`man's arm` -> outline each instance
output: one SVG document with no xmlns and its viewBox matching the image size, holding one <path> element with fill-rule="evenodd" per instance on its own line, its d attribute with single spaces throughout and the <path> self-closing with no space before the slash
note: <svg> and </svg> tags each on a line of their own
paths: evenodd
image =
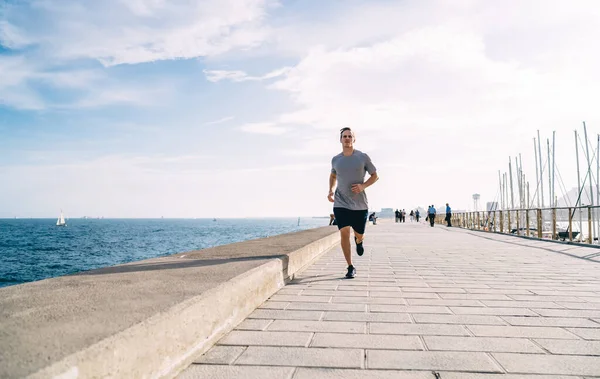
<svg viewBox="0 0 600 379">
<path fill-rule="evenodd" d="M 330 202 L 334 202 L 334 196 L 333 198 L 334 192 L 333 194 L 333 189 L 336 183 L 337 177 L 335 173 L 331 173 L 330 175 L 329 182 L 329 190 L 328 199 Z"/>
<path fill-rule="evenodd" d="M 361 184 L 353 184 L 351 188 L 352 192 L 355 193 L 359 193 L 363 191 L 368 187 L 375 183 L 378 179 L 378 177 L 377 172 L 374 172 L 374 173 L 370 175 L 369 179 L 365 182 Z"/>
<path fill-rule="evenodd" d="M 364 188 L 363 189 L 368 187 L 375 183 L 378 179 L 378 175 L 375 171 L 363 185 Z"/>
</svg>

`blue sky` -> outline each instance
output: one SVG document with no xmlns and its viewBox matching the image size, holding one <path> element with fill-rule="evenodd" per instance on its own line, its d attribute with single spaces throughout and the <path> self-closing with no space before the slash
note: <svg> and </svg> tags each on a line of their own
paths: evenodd
<svg viewBox="0 0 600 379">
<path fill-rule="evenodd" d="M 4 1 L 0 5 L 0 217 L 53 217 L 62 208 L 68 216 L 145 217 L 227 217 L 328 215 L 331 206 L 326 200 L 330 158 L 341 150 L 337 137 L 340 126 L 351 125 L 357 132 L 357 148 L 370 154 L 382 179 L 368 191 L 371 207 L 410 207 L 449 202 L 457 209 L 471 207 L 471 193 L 480 192 L 484 202 L 493 200 L 497 192 L 497 170 L 507 171 L 507 158 L 521 153 L 530 179 L 536 181 L 531 142 L 538 128 L 545 138 L 558 131 L 557 157 L 565 182 L 574 183 L 573 132 L 586 119 L 592 141 L 600 129 L 600 116 L 596 103 L 600 80 L 600 55 L 592 42 L 600 37 L 600 3 L 580 0 L 565 4 L 536 1 L 421 1 L 127 0 L 84 2 L 72 0 Z"/>
</svg>

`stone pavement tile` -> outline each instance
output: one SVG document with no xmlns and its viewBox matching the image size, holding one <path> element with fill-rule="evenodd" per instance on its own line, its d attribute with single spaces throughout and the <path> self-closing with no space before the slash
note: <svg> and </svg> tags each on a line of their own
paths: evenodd
<svg viewBox="0 0 600 379">
<path fill-rule="evenodd" d="M 500 368 L 484 353 L 472 352 L 443 352 L 421 351 L 372 350 L 367 350 L 367 367 L 370 369 L 394 369 L 427 370 L 449 370 L 479 372 L 502 372 Z"/>
<path fill-rule="evenodd" d="M 347 285 L 343 284 L 345 285 L 339 285 L 336 290 L 336 291 L 340 292 L 352 291 L 350 292 L 363 291 L 368 291 L 369 287 L 367 284 L 363 285 Z"/>
<path fill-rule="evenodd" d="M 426 324 L 430 323 L 439 324 L 462 324 L 481 325 L 507 325 L 501 318 L 495 316 L 473 315 L 451 315 L 429 314 L 412 314 L 413 317 L 416 323 L 421 324 Z"/>
<path fill-rule="evenodd" d="M 586 340 L 600 340 L 600 328 L 596 329 L 582 328 L 567 328 L 567 330 Z"/>
<path fill-rule="evenodd" d="M 263 367 L 216 365 L 208 365 L 192 364 L 176 378 L 179 379 L 203 379 L 207 378 L 214 379 L 291 379 L 294 372 L 295 368 L 291 367 Z"/>
<path fill-rule="evenodd" d="M 435 379 L 430 371 L 411 371 L 389 370 L 367 370 L 345 369 L 313 368 L 298 368 L 296 373 L 292 379 Z"/>
<path fill-rule="evenodd" d="M 369 291 L 369 296 L 374 297 L 384 297 L 388 298 L 390 297 L 403 298 L 405 297 L 403 292 L 397 291 Z"/>
<path fill-rule="evenodd" d="M 529 373 L 544 374 L 567 375 L 581 375 L 600 376 L 600 357 L 588 356 L 543 355 L 532 354 L 492 353 L 493 357 L 510 373 Z"/>
<path fill-rule="evenodd" d="M 483 294 L 499 294 L 508 295 L 512 294 L 531 295 L 532 293 L 531 291 L 520 289 L 502 289 L 504 290 L 496 289 L 470 289 L 467 293 L 471 293 L 476 294 L 474 293 Z"/>
<path fill-rule="evenodd" d="M 502 319 L 511 325 L 518 326 L 545 326 L 568 327 L 577 327 L 600 328 L 600 325 L 594 322 L 584 318 L 569 318 L 547 317 L 514 317 L 502 316 Z"/>
<path fill-rule="evenodd" d="M 424 350 L 423 346 L 418 336 L 381 335 L 367 334 L 347 334 L 325 333 L 316 333 L 310 345 L 312 347 L 325 347 L 375 349 L 413 350 Z"/>
<path fill-rule="evenodd" d="M 468 315 L 466 314 L 477 315 L 496 315 L 498 316 L 502 315 L 521 316 L 537 316 L 537 314 L 532 311 L 528 309 L 520 308 L 493 308 L 461 307 L 450 307 L 451 311 L 456 314 L 461 314 Z"/>
<path fill-rule="evenodd" d="M 579 300 L 587 301 L 588 302 L 599 303 L 600 301 L 600 294 L 599 296 L 591 297 L 586 296 L 584 297 L 578 297 Z M 576 300 L 572 300 L 570 301 L 574 301 Z"/>
<path fill-rule="evenodd" d="M 556 309 L 544 309 L 532 308 L 531 310 L 537 313 L 542 316 L 549 317 L 569 317 L 596 318 L 596 317 L 600 318 L 600 311 L 590 310 L 578 310 Z"/>
<path fill-rule="evenodd" d="M 413 323 L 408 313 L 370 313 L 348 312 L 327 312 L 322 320 L 333 321 L 348 321 L 371 322 L 386 322 L 409 323 Z"/>
<path fill-rule="evenodd" d="M 248 346 L 252 345 L 273 346 L 294 346 L 305 347 L 312 337 L 313 333 L 309 332 L 281 332 L 259 331 L 248 331 L 234 330 L 218 341 L 218 345 L 237 345 Z"/>
<path fill-rule="evenodd" d="M 302 320 L 320 320 L 324 312 L 322 311 L 303 311 L 281 310 L 261 309 L 257 309 L 247 317 L 250 319 L 279 319 Z"/>
<path fill-rule="evenodd" d="M 587 302 L 583 303 L 571 302 L 558 302 L 556 303 L 568 309 L 595 310 L 600 310 L 600 303 L 591 303 Z"/>
<path fill-rule="evenodd" d="M 357 304 L 341 303 L 337 304 L 329 303 L 291 303 L 285 310 L 309 310 L 332 311 L 339 311 L 360 312 L 364 312 L 368 309 L 366 304 Z"/>
<path fill-rule="evenodd" d="M 201 356 L 194 361 L 194 363 L 226 364 L 230 364 L 234 362 L 246 348 L 245 346 L 220 346 L 218 345 L 213 347 Z"/>
<path fill-rule="evenodd" d="M 366 333 L 366 322 L 360 322 L 330 321 L 315 321 L 293 320 L 275 320 L 268 328 L 269 331 L 297 331 L 320 332 L 349 333 Z"/>
<path fill-rule="evenodd" d="M 428 293 L 426 292 L 435 293 L 465 293 L 467 292 L 463 289 L 457 288 L 439 288 L 421 287 L 416 288 L 418 287 L 411 288 L 413 287 L 408 287 L 404 288 L 403 286 L 402 290 L 406 292 L 415 292 Z"/>
<path fill-rule="evenodd" d="M 536 291 L 531 291 L 539 295 L 548 296 L 596 296 L 599 294 L 593 293 L 595 292 L 583 291 L 567 291 L 547 290 L 534 290 Z"/>
<path fill-rule="evenodd" d="M 450 372 L 444 372 L 442 378 L 443 379 L 579 379 L 582 377 L 576 376 L 539 375 L 511 374 L 488 374 L 472 373 Z"/>
<path fill-rule="evenodd" d="M 406 305 L 406 300 L 402 298 L 377 297 L 370 297 L 368 301 L 366 302 L 369 304 L 380 304 L 399 305 Z"/>
<path fill-rule="evenodd" d="M 431 283 L 430 281 L 429 285 L 433 288 L 453 288 L 474 289 L 486 289 L 490 288 L 488 285 L 484 284 L 475 284 L 467 285 L 460 283 L 444 284 L 446 283 Z"/>
<path fill-rule="evenodd" d="M 482 303 L 489 307 L 495 307 L 518 308 L 535 308 L 558 309 L 564 309 L 564 307 L 556 303 L 550 302 L 542 302 L 520 301 L 515 300 L 507 301 L 485 300 L 481 300 Z"/>
<path fill-rule="evenodd" d="M 236 360 L 236 365 L 262 365 L 285 366 L 318 367 L 341 368 L 360 368 L 364 366 L 364 353 L 362 349 L 321 348 L 281 347 L 273 347 L 251 346 Z"/>
<path fill-rule="evenodd" d="M 467 330 L 462 326 L 458 325 L 430 324 L 411 324 L 389 323 L 380 323 L 374 322 L 370 324 L 370 334 L 386 334 L 409 335 L 439 335 L 462 336 L 468 336 L 469 334 Z"/>
<path fill-rule="evenodd" d="M 467 325 L 468 329 L 472 331 L 475 336 L 484 337 L 511 337 L 534 338 L 572 339 L 577 339 L 577 337 L 571 333 L 567 332 L 565 329 L 554 327 L 534 327 L 512 326 L 493 326 L 471 325 Z"/>
<path fill-rule="evenodd" d="M 457 300 L 435 299 L 407 299 L 408 304 L 413 305 L 439 306 L 449 306 L 472 307 L 481 307 L 484 305 L 480 301 L 476 300 Z"/>
<path fill-rule="evenodd" d="M 364 297 L 369 296 L 368 291 L 348 291 L 326 290 L 317 290 L 310 289 L 302 291 L 302 296 L 335 296 L 358 297 Z"/>
<path fill-rule="evenodd" d="M 243 321 L 234 328 L 237 330 L 262 330 L 266 329 L 267 326 L 270 325 L 273 320 L 253 319 L 246 319 Z"/>
<path fill-rule="evenodd" d="M 368 303 L 370 298 L 368 296 L 360 297 L 349 297 L 341 295 L 339 296 L 333 296 L 331 302 L 334 303 L 357 303 L 366 304 Z"/>
<path fill-rule="evenodd" d="M 511 300 L 508 296 L 501 294 L 476 294 L 468 293 L 466 294 L 440 294 L 439 296 L 443 299 L 469 300 Z"/>
<path fill-rule="evenodd" d="M 282 295 L 274 294 L 269 300 L 279 301 L 300 302 L 310 302 L 327 303 L 331 301 L 331 296 L 307 296 L 297 295 L 299 296 L 291 295 Z"/>
<path fill-rule="evenodd" d="M 411 299 L 439 299 L 444 297 L 440 297 L 437 293 L 429 293 L 409 292 L 402 292 L 402 298 Z M 448 295 L 462 295 L 460 294 L 445 294 Z"/>
<path fill-rule="evenodd" d="M 262 304 L 259 308 L 268 309 L 284 309 L 291 303 L 287 302 L 271 301 L 266 301 L 266 302 Z"/>
<path fill-rule="evenodd" d="M 401 292 L 401 288 L 398 286 L 382 286 L 378 285 L 376 286 L 368 286 L 368 289 L 371 294 L 374 292 Z"/>
<path fill-rule="evenodd" d="M 405 313 L 430 313 L 449 314 L 450 312 L 447 307 L 435 306 L 409 306 L 397 305 L 375 304 L 370 304 L 369 307 L 370 312 L 382 312 Z"/>
<path fill-rule="evenodd" d="M 512 300 L 525 301 L 530 301 L 537 302 L 535 301 L 547 302 L 555 302 L 559 301 L 574 302 L 585 302 L 585 301 L 572 296 L 552 296 L 530 295 L 508 295 Z"/>
<path fill-rule="evenodd" d="M 441 336 L 423 336 L 424 340 L 429 350 L 456 351 L 491 352 L 535 353 L 543 354 L 545 352 L 528 339 L 520 338 L 505 338 L 483 337 L 463 337 Z M 564 343 L 564 340 L 559 341 Z"/>
<path fill-rule="evenodd" d="M 301 294 L 304 290 L 302 289 L 297 289 L 287 288 L 286 287 L 279 289 L 277 292 L 277 294 L 282 295 L 294 295 L 296 296 Z"/>
<path fill-rule="evenodd" d="M 553 354 L 585 355 L 591 355 L 600 356 L 600 341 L 576 340 L 566 340 L 544 339 L 535 339 L 536 342 Z"/>
</svg>

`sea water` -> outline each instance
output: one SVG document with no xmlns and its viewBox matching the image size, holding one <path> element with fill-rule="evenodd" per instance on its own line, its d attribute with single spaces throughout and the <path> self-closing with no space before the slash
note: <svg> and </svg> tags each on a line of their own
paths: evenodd
<svg viewBox="0 0 600 379">
<path fill-rule="evenodd" d="M 258 219 L 67 219 L 67 227 L 57 227 L 55 219 L 0 219 L 0 287 L 12 285 L 80 272 L 87 270 L 167 255 L 206 248 L 328 225 L 329 218 L 266 218 Z"/>
</svg>

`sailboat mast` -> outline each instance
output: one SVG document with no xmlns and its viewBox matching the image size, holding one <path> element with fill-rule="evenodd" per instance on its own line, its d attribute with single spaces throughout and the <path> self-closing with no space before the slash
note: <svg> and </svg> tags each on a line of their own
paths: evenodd
<svg viewBox="0 0 600 379">
<path fill-rule="evenodd" d="M 512 169 L 510 157 L 509 158 L 509 171 L 510 191 L 511 209 L 514 209 L 514 199 L 513 180 Z"/>
<path fill-rule="evenodd" d="M 550 167 L 551 165 L 550 148 L 549 139 L 547 139 L 547 150 L 548 162 L 547 166 L 548 170 L 549 190 L 550 199 L 549 200 L 549 207 L 553 207 L 553 195 L 551 191 L 552 189 L 552 180 Z"/>
<path fill-rule="evenodd" d="M 541 146 L 539 130 L 537 130 L 538 138 L 537 143 L 538 141 L 538 153 L 540 169 L 540 179 L 539 181 L 540 185 L 541 203 L 543 209 L 545 205 L 544 202 L 544 197 L 543 176 L 543 167 L 542 163 Z"/>
<path fill-rule="evenodd" d="M 587 130 L 585 120 L 583 123 L 586 151 L 588 167 L 589 186 L 590 188 L 590 202 L 589 206 L 591 206 L 595 205 L 594 200 L 593 183 L 591 171 L 591 159 L 592 159 L 589 153 L 589 141 L 587 135 Z M 592 242 L 593 240 L 593 233 L 595 230 L 595 228 L 593 228 L 591 239 Z"/>
<path fill-rule="evenodd" d="M 500 199 L 500 209 L 503 209 L 504 205 L 504 199 L 502 183 L 501 174 L 500 170 L 498 170 L 499 183 Z M 600 139 L 599 140 L 600 142 Z"/>
<path fill-rule="evenodd" d="M 588 141 L 586 124 L 587 123 L 583 122 L 584 134 L 586 144 L 586 151 L 588 167 L 588 172 L 590 191 L 590 204 L 588 205 L 594 205 L 593 184 L 591 170 L 591 157 L 589 153 L 589 145 Z"/>
<path fill-rule="evenodd" d="M 553 135 L 552 154 L 552 190 L 553 198 L 552 198 L 555 208 L 557 205 L 557 200 L 555 192 L 555 172 L 556 168 L 555 157 L 555 147 L 556 149 L 555 141 L 556 131 L 553 131 Z"/>
<path fill-rule="evenodd" d="M 515 158 L 515 168 L 517 179 L 518 200 L 518 204 L 517 208 L 521 208 L 522 192 L 522 184 L 520 171 L 518 161 L 516 156 Z"/>
<path fill-rule="evenodd" d="M 577 163 L 577 170 L 578 190 L 577 195 L 579 199 L 580 198 L 581 190 L 580 167 L 579 163 L 578 144 L 578 135 L 576 130 L 574 131 L 575 135 L 576 159 Z M 579 209 L 579 230 L 581 236 L 582 228 L 582 216 L 581 209 Z M 575 208 L 576 206 L 577 208 L 578 204 L 576 201 Z"/>
<path fill-rule="evenodd" d="M 537 207 L 540 208 L 540 202 L 539 185 L 539 181 L 538 162 L 538 153 L 536 143 L 536 139 L 535 137 L 533 138 L 534 146 L 535 159 L 536 169 L 536 192 L 535 192 L 537 200 Z"/>
</svg>

